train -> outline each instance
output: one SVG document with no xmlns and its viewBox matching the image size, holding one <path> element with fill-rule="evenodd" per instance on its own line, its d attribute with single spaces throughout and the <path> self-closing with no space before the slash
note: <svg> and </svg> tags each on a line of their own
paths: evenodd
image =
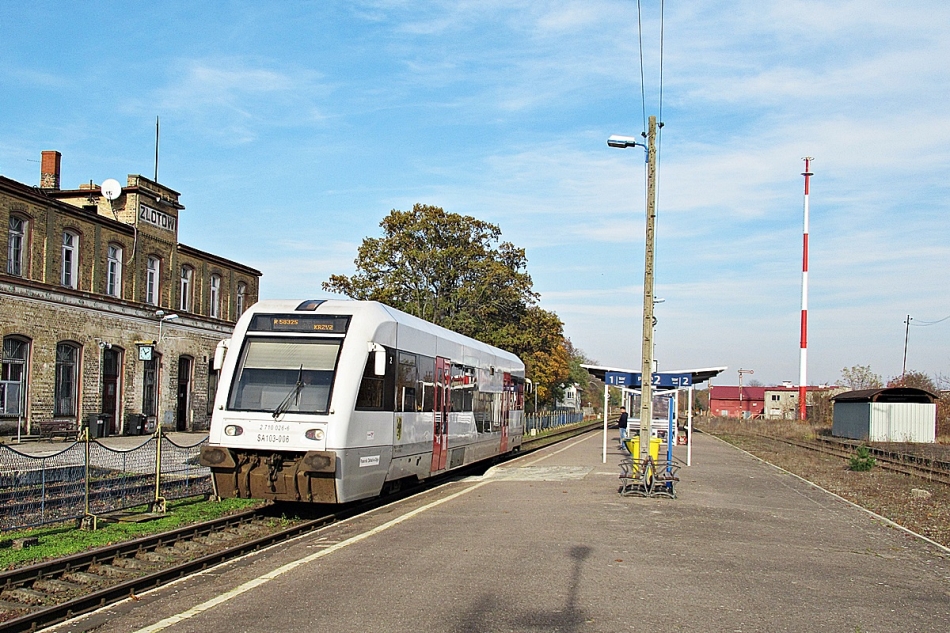
<svg viewBox="0 0 950 633">
<path fill-rule="evenodd" d="M 215 494 L 220 497 L 256 498 L 284 502 L 339 504 L 378 496 L 433 476 L 519 450 L 524 436 L 525 365 L 516 355 L 374 301 L 321 299 L 300 301 L 266 300 L 254 304 L 239 318 L 231 337 L 218 343 L 213 362 L 218 378 L 207 445 L 202 446 L 199 462 L 211 470 Z"/>
</svg>

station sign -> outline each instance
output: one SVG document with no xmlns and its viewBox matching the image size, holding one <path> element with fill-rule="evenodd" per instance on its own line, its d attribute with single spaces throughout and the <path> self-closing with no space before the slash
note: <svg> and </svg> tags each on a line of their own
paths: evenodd
<svg viewBox="0 0 950 633">
<path fill-rule="evenodd" d="M 688 373 L 668 373 L 658 372 L 652 374 L 652 385 L 655 387 L 667 387 L 671 388 L 688 387 L 692 385 L 692 374 Z M 641 372 L 617 372 L 607 371 L 605 377 L 605 382 L 607 385 L 618 386 L 633 388 L 641 386 Z"/>
</svg>

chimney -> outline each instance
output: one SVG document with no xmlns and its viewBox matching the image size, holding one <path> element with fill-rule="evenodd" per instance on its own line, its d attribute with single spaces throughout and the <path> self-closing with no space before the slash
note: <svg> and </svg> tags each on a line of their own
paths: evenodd
<svg viewBox="0 0 950 633">
<path fill-rule="evenodd" d="M 61 153 L 57 151 L 48 150 L 42 152 L 40 187 L 41 189 L 60 190 L 60 177 Z"/>
</svg>

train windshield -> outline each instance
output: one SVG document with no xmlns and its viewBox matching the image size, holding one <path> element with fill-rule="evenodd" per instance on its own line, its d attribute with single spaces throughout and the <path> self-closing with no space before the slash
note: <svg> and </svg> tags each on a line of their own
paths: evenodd
<svg viewBox="0 0 950 633">
<path fill-rule="evenodd" d="M 331 393 L 337 361 L 342 340 L 332 339 L 295 339 L 247 338 L 242 351 L 229 398 L 228 409 L 244 411 L 268 411 L 276 417 L 285 412 L 324 414 L 328 412 Z"/>
</svg>

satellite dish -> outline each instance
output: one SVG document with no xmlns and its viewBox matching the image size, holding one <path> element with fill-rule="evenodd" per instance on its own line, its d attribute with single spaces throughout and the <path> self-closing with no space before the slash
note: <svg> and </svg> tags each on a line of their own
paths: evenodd
<svg viewBox="0 0 950 633">
<path fill-rule="evenodd" d="M 122 187 L 118 181 L 114 179 L 106 179 L 101 186 L 101 192 L 103 196 L 112 201 L 119 197 L 122 191 Z"/>
</svg>

